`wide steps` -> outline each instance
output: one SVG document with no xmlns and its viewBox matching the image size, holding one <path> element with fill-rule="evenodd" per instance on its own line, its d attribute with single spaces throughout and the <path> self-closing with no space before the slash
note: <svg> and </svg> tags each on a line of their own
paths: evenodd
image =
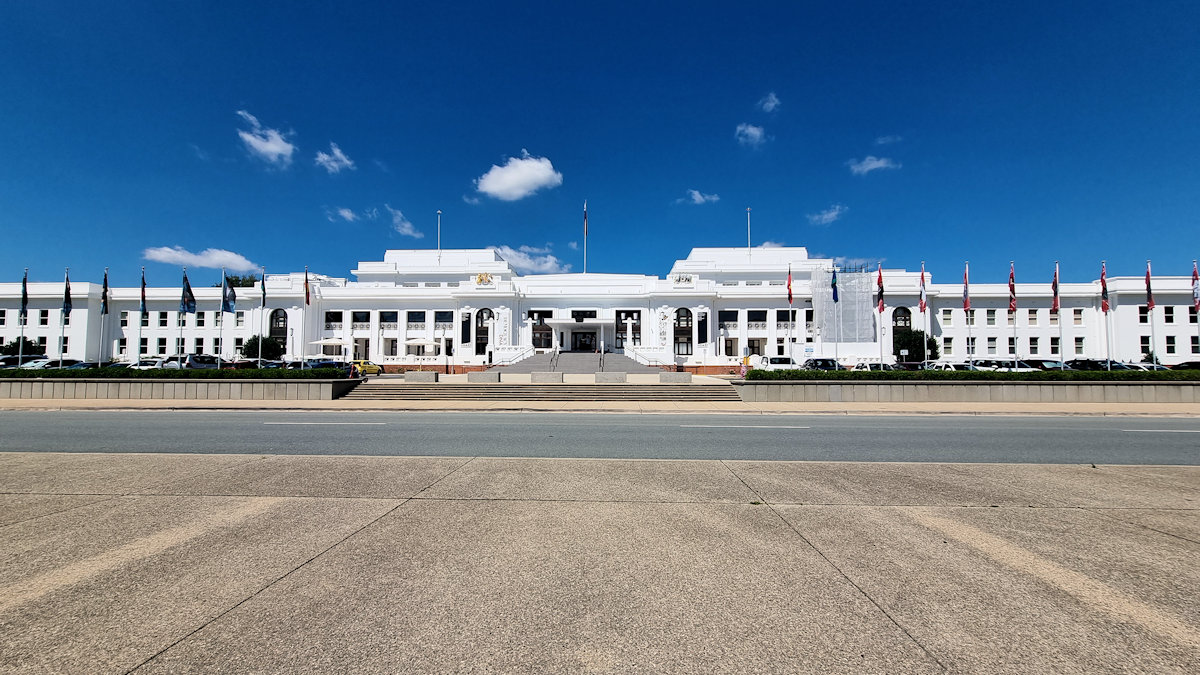
<svg viewBox="0 0 1200 675">
<path fill-rule="evenodd" d="M 374 384 L 369 382 L 360 385 L 343 397 L 346 400 L 513 400 L 540 401 L 740 401 L 733 385 L 642 384 L 599 384 L 400 384 L 386 383 Z"/>
</svg>

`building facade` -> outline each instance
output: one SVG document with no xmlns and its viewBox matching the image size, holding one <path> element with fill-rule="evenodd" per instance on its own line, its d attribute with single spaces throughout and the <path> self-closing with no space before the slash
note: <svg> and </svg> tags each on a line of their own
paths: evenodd
<svg viewBox="0 0 1200 675">
<path fill-rule="evenodd" d="M 1200 333 L 1189 276 L 1154 277 L 1155 309 L 1148 309 L 1143 277 L 1109 277 L 1110 313 L 1102 312 L 1100 280 L 1060 284 L 1061 311 L 1053 313 L 1049 269 L 1042 283 L 1016 283 L 1017 310 L 1010 313 L 1008 284 L 970 284 L 971 312 L 964 311 L 962 283 L 936 284 L 926 271 L 927 312 L 920 312 L 920 271 L 883 269 L 885 311 L 876 311 L 876 270 L 836 268 L 838 300 L 833 299 L 834 260 L 810 258 L 803 247 L 772 248 L 698 248 L 674 264 L 667 276 L 589 273 L 521 275 L 494 250 L 388 250 L 381 261 L 361 262 L 348 279 L 308 273 L 307 304 L 304 272 L 266 275 L 266 307 L 259 288 L 240 288 L 235 312 L 221 312 L 220 287 L 194 286 L 197 312 L 180 314 L 180 286 L 146 288 L 147 313 L 141 314 L 139 288 L 110 288 L 110 313 L 101 316 L 99 283 L 72 283 L 73 309 L 64 325 L 63 283 L 30 283 L 27 322 L 18 323 L 21 283 L 0 283 L 0 339 L 7 343 L 22 333 L 49 356 L 88 360 L 199 353 L 236 359 L 246 339 L 263 333 L 284 343 L 287 359 L 321 356 L 370 359 L 393 371 L 419 367 L 453 373 L 513 362 L 547 350 L 618 352 L 650 365 L 674 366 L 701 373 L 729 373 L 748 355 L 836 358 L 845 365 L 894 360 L 891 341 L 897 329 L 927 330 L 941 348 L 941 361 L 1038 357 L 1053 359 L 1094 358 L 1139 361 L 1152 350 L 1164 364 L 1200 359 Z M 192 283 L 202 283 L 203 272 L 191 272 Z M 910 354 L 906 360 L 923 361 L 923 354 Z"/>
</svg>

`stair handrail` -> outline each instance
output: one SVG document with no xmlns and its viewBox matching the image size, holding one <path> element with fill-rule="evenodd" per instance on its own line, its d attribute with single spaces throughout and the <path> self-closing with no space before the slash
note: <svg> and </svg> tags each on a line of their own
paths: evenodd
<svg viewBox="0 0 1200 675">
<path fill-rule="evenodd" d="M 559 347 L 555 346 L 550 361 L 549 368 L 551 372 L 555 372 L 558 366 L 559 358 L 561 351 Z"/>
<path fill-rule="evenodd" d="M 503 360 L 497 361 L 490 365 L 494 366 L 508 365 L 524 358 L 535 349 L 531 346 L 526 346 L 520 350 L 513 353 Z"/>
<path fill-rule="evenodd" d="M 648 356 L 640 352 L 637 348 L 627 345 L 624 349 L 627 356 L 631 358 L 642 365 L 664 367 L 668 366 L 673 368 L 677 365 L 673 360 L 670 362 L 665 362 L 653 357 Z"/>
</svg>

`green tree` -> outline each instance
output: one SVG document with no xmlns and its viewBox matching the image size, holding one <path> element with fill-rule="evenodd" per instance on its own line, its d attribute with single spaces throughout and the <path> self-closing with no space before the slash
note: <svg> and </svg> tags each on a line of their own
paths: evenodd
<svg viewBox="0 0 1200 675">
<path fill-rule="evenodd" d="M 1158 365 L 1160 363 L 1154 351 L 1150 351 L 1143 356 L 1142 363 L 1150 364 L 1154 364 Z"/>
<path fill-rule="evenodd" d="M 18 338 L 0 346 L 0 355 L 17 355 L 20 353 L 27 355 L 39 354 L 45 351 L 27 338 L 24 338 L 24 343 L 23 350 L 20 342 L 21 338 Z"/>
<path fill-rule="evenodd" d="M 925 331 L 902 328 L 896 328 L 893 337 L 893 353 L 897 360 L 911 362 L 926 360 L 937 360 L 940 356 L 940 350 L 935 338 L 926 336 Z M 901 356 L 901 350 L 908 350 L 908 356 Z M 925 345 L 923 350 L 922 343 Z"/>
<path fill-rule="evenodd" d="M 231 287 L 253 287 L 257 285 L 260 279 L 252 273 L 244 276 L 234 275 L 227 275 L 228 282 Z M 214 287 L 221 287 L 222 283 L 218 282 L 211 285 Z"/>
<path fill-rule="evenodd" d="M 261 343 L 262 349 L 261 358 L 271 360 L 277 360 L 281 358 L 284 352 L 284 346 L 277 340 L 273 338 L 256 335 L 247 339 L 243 345 L 242 350 L 242 357 L 253 360 L 259 358 L 259 346 Z"/>
</svg>

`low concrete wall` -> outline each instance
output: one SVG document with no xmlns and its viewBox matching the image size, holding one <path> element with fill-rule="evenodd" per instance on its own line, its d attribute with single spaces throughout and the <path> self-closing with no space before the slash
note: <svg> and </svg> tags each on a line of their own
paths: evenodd
<svg viewBox="0 0 1200 675">
<path fill-rule="evenodd" d="M 686 384 L 692 382 L 692 374 L 688 372 L 663 372 L 659 374 L 659 383 L 675 383 Z"/>
<path fill-rule="evenodd" d="M 468 383 L 499 383 L 501 374 L 499 370 L 487 370 L 489 371 L 473 372 L 467 373 L 467 379 Z"/>
<path fill-rule="evenodd" d="M 531 383 L 564 383 L 563 373 L 559 372 L 531 372 Z"/>
<path fill-rule="evenodd" d="M 595 381 L 597 384 L 604 383 L 627 383 L 627 374 L 623 372 L 597 372 L 595 375 Z"/>
<path fill-rule="evenodd" d="M 733 385 L 744 402 L 911 402 L 1080 403 L 1200 403 L 1200 383 L 1192 382 L 985 382 L 951 381 L 900 382 L 890 381 L 866 382 L 858 381 L 754 381 L 734 380 Z"/>
<path fill-rule="evenodd" d="M 82 379 L 49 378 L 45 379 L 0 379 L 0 399 L 133 399 L 234 400 L 330 400 L 341 397 L 359 384 L 360 380 L 281 380 L 277 379 L 211 380 L 103 379 Z"/>
<path fill-rule="evenodd" d="M 435 371 L 404 371 L 404 379 L 406 383 L 435 383 L 439 381 L 439 373 Z"/>
</svg>

